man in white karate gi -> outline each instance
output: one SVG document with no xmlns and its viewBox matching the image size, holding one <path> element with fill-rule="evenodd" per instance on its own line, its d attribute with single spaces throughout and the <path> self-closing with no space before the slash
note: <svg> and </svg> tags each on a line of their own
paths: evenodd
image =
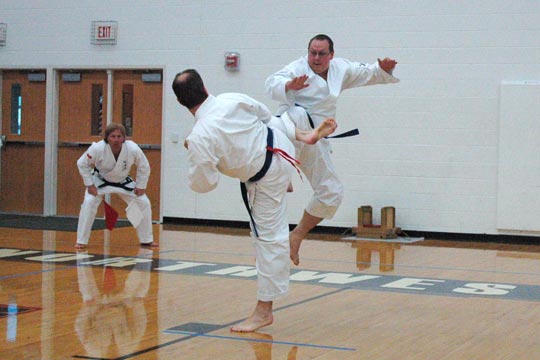
<svg viewBox="0 0 540 360">
<path fill-rule="evenodd" d="M 269 96 L 280 103 L 279 114 L 295 106 L 303 107 L 309 115 L 308 121 L 296 122 L 297 128 L 305 130 L 315 127 L 328 117 L 335 118 L 337 101 L 342 91 L 352 88 L 377 84 L 395 83 L 400 80 L 391 75 L 397 63 L 394 59 L 385 58 L 373 64 L 365 64 L 334 57 L 333 41 L 327 35 L 319 34 L 311 39 L 308 45 L 308 54 L 294 61 L 267 78 L 265 85 L 266 91 Z M 324 219 L 329 219 L 333 217 L 343 199 L 343 186 L 336 173 L 330 156 L 331 148 L 328 139 L 323 139 L 314 146 L 305 146 L 301 143 L 295 142 L 297 158 L 300 162 L 300 168 L 308 179 L 314 192 L 299 223 L 293 230 L 290 237 L 291 251 L 291 259 L 295 265 L 299 265 L 299 249 L 302 241 L 312 229 Z"/>
<path fill-rule="evenodd" d="M 294 156 L 294 148 L 290 138 L 315 144 L 320 138 L 334 132 L 336 121 L 327 118 L 318 129 L 297 133 L 289 117 L 302 117 L 302 111 L 284 115 L 284 120 L 273 117 L 265 105 L 245 95 L 232 93 L 217 96 L 209 95 L 198 72 L 190 68 L 176 75 L 172 87 L 179 103 L 187 108 L 195 117 L 195 124 L 185 143 L 188 150 L 189 172 L 188 176 L 190 188 L 203 194 L 216 188 L 220 173 L 240 180 L 244 185 L 248 195 L 245 199 L 251 218 L 250 226 L 256 253 L 256 266 L 258 279 L 257 304 L 254 311 L 247 319 L 232 327 L 230 331 L 251 332 L 273 323 L 273 301 L 287 295 L 289 288 L 290 261 L 289 256 L 289 230 L 286 214 L 285 196 L 292 177 L 297 171 Z"/>
<path fill-rule="evenodd" d="M 122 124 L 112 123 L 106 128 L 103 140 L 92 144 L 78 160 L 77 164 L 86 189 L 79 216 L 76 249 L 83 249 L 87 247 L 92 227 L 96 216 L 97 210 L 105 194 L 116 194 L 128 205 L 134 207 L 134 214 L 137 215 L 138 224 L 134 224 L 141 245 L 154 247 L 158 245 L 153 242 L 151 203 L 145 192 L 150 174 L 150 165 L 144 153 L 136 143 L 130 140 L 126 140 L 126 130 Z M 137 168 L 136 182 L 129 176 L 130 170 L 134 164 Z"/>
</svg>

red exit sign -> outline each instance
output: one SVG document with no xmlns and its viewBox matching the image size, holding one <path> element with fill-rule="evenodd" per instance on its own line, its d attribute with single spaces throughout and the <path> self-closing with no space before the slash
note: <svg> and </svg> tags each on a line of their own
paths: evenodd
<svg viewBox="0 0 540 360">
<path fill-rule="evenodd" d="M 97 38 L 100 39 L 110 39 L 111 37 L 112 31 L 112 26 L 98 26 L 97 31 Z"/>
<path fill-rule="evenodd" d="M 100 45 L 100 44 L 111 45 L 116 44 L 117 33 L 118 23 L 114 21 L 93 21 L 92 24 L 92 43 Z"/>
</svg>

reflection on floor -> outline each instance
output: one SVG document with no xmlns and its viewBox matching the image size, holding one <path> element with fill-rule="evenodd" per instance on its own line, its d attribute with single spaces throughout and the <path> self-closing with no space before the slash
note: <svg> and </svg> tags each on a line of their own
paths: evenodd
<svg viewBox="0 0 540 360">
<path fill-rule="evenodd" d="M 372 263 L 372 254 L 377 253 L 379 257 L 379 271 L 383 272 L 394 271 L 395 254 L 395 250 L 399 250 L 402 246 L 398 243 L 371 241 L 353 241 L 351 245 L 352 247 L 357 249 L 356 256 L 357 266 L 359 270 L 364 270 L 369 269 Z"/>
<path fill-rule="evenodd" d="M 247 230 L 188 226 L 155 225 L 154 233 L 160 245 L 158 249 L 141 249 L 133 227 L 94 231 L 87 251 L 76 252 L 74 232 L 0 227 L 0 304 L 4 304 L 0 327 L 0 359 L 368 359 L 540 359 L 539 319 L 540 315 L 540 246 L 440 241 L 431 239 L 413 243 L 351 240 L 334 235 L 312 234 L 302 245 L 300 266 L 292 266 L 290 295 L 274 303 L 275 323 L 255 333 L 241 334 L 228 332 L 230 325 L 242 321 L 255 303 L 256 277 L 252 242 Z"/>
<path fill-rule="evenodd" d="M 152 259 L 146 258 L 153 255 L 152 250 L 141 248 L 136 256 L 144 261 L 137 262 L 129 272 L 123 283 L 119 282 L 116 272 L 120 271 L 111 266 L 105 266 L 102 271 L 101 290 L 98 286 L 95 277 L 95 269 L 88 263 L 87 258 L 81 257 L 77 259 L 77 273 L 79 288 L 82 299 L 82 305 L 75 321 L 75 331 L 86 352 L 97 357 L 106 357 L 110 351 L 109 347 L 115 344 L 121 354 L 128 354 L 136 351 L 147 327 L 147 317 L 144 303 L 150 284 L 150 274 Z M 83 255 L 87 252 L 79 252 L 78 255 Z"/>
</svg>

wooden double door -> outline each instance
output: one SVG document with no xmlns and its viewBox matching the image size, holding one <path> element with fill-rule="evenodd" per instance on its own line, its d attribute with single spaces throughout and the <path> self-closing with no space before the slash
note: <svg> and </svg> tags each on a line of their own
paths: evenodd
<svg viewBox="0 0 540 360">
<path fill-rule="evenodd" d="M 42 214 L 44 206 L 44 182 L 46 91 L 46 71 L 2 71 L 2 124 L 1 128 L 2 142 L 0 149 L 0 211 L 13 213 L 36 214 Z"/>
<path fill-rule="evenodd" d="M 56 170 L 57 215 L 78 216 L 84 192 L 84 186 L 75 162 L 92 143 L 102 140 L 108 121 L 122 123 L 127 127 L 128 138 L 139 144 L 150 162 L 152 170 L 147 192 L 152 204 L 153 220 L 159 219 L 161 166 L 162 78 L 161 71 L 117 70 L 113 71 L 97 70 L 67 70 L 57 72 L 58 94 L 58 142 Z M 25 74 L 21 72 L 3 72 L 2 133 L 6 133 L 13 124 L 8 114 L 12 114 L 14 106 L 12 84 L 21 83 L 23 103 L 22 110 L 22 132 L 16 137 L 8 134 L 8 142 L 1 150 L 2 173 L 0 212 L 43 213 L 45 113 L 45 83 L 23 82 Z M 121 217 L 125 217 L 125 205 L 121 199 L 112 196 L 112 206 L 119 211 Z M 18 199 L 22 191 L 32 195 L 22 202 Z M 135 167 L 132 175 L 136 175 Z"/>
</svg>

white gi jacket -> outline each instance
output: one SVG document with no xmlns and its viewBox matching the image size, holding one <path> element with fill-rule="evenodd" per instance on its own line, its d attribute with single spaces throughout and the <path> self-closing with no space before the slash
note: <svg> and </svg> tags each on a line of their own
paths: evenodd
<svg viewBox="0 0 540 360">
<path fill-rule="evenodd" d="M 272 162 L 264 177 L 255 182 L 247 181 L 261 170 L 265 161 L 267 141 L 268 127 L 273 127 L 273 148 L 286 151 L 290 156 L 294 156 L 294 146 L 288 138 L 294 137 L 294 125 L 284 131 L 271 125 L 274 119 L 278 123 L 286 122 L 271 116 L 270 110 L 263 104 L 245 95 L 230 93 L 215 97 L 210 94 L 195 113 L 196 122 L 191 133 L 187 138 L 189 167 L 189 185 L 195 192 L 209 192 L 217 186 L 219 179 L 219 173 L 238 179 L 246 184 L 251 212 L 254 222 L 250 222 L 255 249 L 258 284 L 257 299 L 261 301 L 272 301 L 286 295 L 289 290 L 290 261 L 289 256 L 289 228 L 286 216 L 286 201 L 287 187 L 294 173 L 294 168 L 281 155 L 272 154 Z"/>
<path fill-rule="evenodd" d="M 271 112 L 265 105 L 246 95 L 237 93 L 227 93 L 216 96 L 209 95 L 194 115 L 196 122 L 192 131 L 187 139 L 189 151 L 188 159 L 190 164 L 189 175 L 189 183 L 192 190 L 203 193 L 213 190 L 218 184 L 220 172 L 230 177 L 238 179 L 244 183 L 262 169 L 266 156 L 267 134 L 267 125 L 272 119 Z M 294 155 L 294 149 L 289 141 L 285 138 L 274 133 L 274 148 L 280 148 Z"/>
<path fill-rule="evenodd" d="M 306 109 L 317 127 L 326 117 L 335 117 L 338 98 L 342 91 L 347 89 L 364 86 L 399 82 L 399 80 L 381 69 L 378 63 L 368 64 L 354 62 L 341 58 L 333 58 L 330 62 L 328 73 L 326 80 L 313 72 L 308 63 L 307 54 L 291 63 L 279 71 L 268 77 L 265 83 L 267 94 L 274 100 L 278 101 L 281 105 L 278 111 L 279 115 L 296 104 Z M 285 84 L 293 78 L 307 74 L 309 79 L 305 82 L 310 86 L 297 91 L 285 92 Z"/>
<path fill-rule="evenodd" d="M 326 80 L 313 72 L 309 65 L 307 55 L 294 61 L 266 79 L 265 86 L 268 96 L 281 103 L 277 113 L 281 114 L 297 105 L 306 109 L 313 121 L 315 128 L 327 117 L 335 117 L 338 98 L 342 91 L 351 88 L 370 85 L 400 82 L 399 80 L 381 69 L 378 63 L 369 65 L 340 58 L 333 58 L 330 62 Z M 322 139 L 316 144 L 310 147 L 295 141 L 297 158 L 301 161 L 300 167 L 308 179 L 314 191 L 312 198 L 306 207 L 306 211 L 313 216 L 329 219 L 333 217 L 342 201 L 344 193 L 343 186 L 335 171 L 330 154 L 331 150 L 330 142 L 326 139 Z M 285 91 L 285 84 L 293 78 L 303 75 L 308 75 L 307 83 L 308 87 L 295 91 Z M 306 130 L 312 129 L 308 121 L 301 121 L 291 118 L 299 129 Z"/>
<path fill-rule="evenodd" d="M 130 140 L 126 140 L 123 144 L 118 160 L 116 160 L 109 145 L 103 140 L 92 144 L 82 156 L 78 159 L 77 164 L 85 186 L 100 185 L 96 183 L 97 179 L 92 175 L 94 168 L 97 168 L 101 177 L 109 182 L 120 183 L 124 181 L 128 176 L 133 165 L 137 165 L 136 184 L 137 188 L 142 189 L 146 189 L 150 174 L 150 165 L 144 153 L 136 143 Z"/>
</svg>

